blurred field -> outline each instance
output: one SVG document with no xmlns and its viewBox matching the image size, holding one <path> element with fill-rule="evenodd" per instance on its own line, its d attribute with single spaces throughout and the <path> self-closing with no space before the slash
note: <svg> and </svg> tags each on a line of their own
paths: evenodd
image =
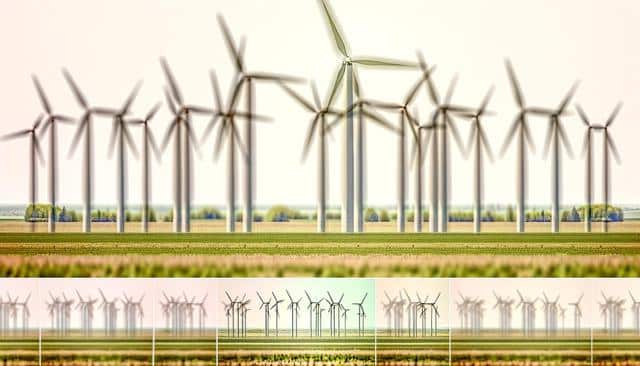
<svg viewBox="0 0 640 366">
<path fill-rule="evenodd" d="M 289 232 L 294 233 L 316 232 L 316 222 L 311 220 L 294 220 L 289 222 L 260 222 L 254 223 L 254 232 L 258 233 Z M 225 232 L 225 220 L 193 220 L 192 225 L 192 232 L 196 233 L 211 232 Z M 0 232 L 30 232 L 32 225 L 23 221 L 0 220 Z M 487 222 L 482 224 L 483 232 L 508 233 L 516 232 L 515 223 L 503 222 Z M 609 223 L 609 232 L 640 232 L 640 220 L 635 220 L 616 223 Z M 365 227 L 365 232 L 396 232 L 396 222 L 366 222 Z M 167 233 L 172 231 L 172 222 L 154 222 L 149 224 L 149 232 Z M 550 223 L 531 222 L 526 224 L 526 231 L 534 233 L 550 232 Z M 81 222 L 73 223 L 57 223 L 57 232 L 81 232 Z M 562 222 L 561 227 L 561 232 L 584 232 L 584 225 L 579 222 Z M 449 232 L 472 232 L 472 223 L 453 222 L 449 223 Z M 115 223 L 96 223 L 92 224 L 92 232 L 115 232 Z M 328 220 L 327 232 L 340 232 L 340 220 Z M 140 223 L 131 222 L 125 224 L 125 232 L 141 232 Z M 47 232 L 47 223 L 36 223 L 35 232 Z M 593 223 L 593 232 L 601 232 L 601 223 Z M 414 232 L 413 223 L 409 222 L 406 226 L 406 232 Z M 428 223 L 423 223 L 424 232 L 428 232 Z M 241 232 L 242 224 L 237 223 L 237 230 Z"/>
</svg>

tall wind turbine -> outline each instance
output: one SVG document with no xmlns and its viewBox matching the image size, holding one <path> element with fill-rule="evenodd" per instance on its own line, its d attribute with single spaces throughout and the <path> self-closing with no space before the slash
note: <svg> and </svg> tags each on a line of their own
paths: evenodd
<svg viewBox="0 0 640 366">
<path fill-rule="evenodd" d="M 585 232 L 591 232 L 592 226 L 592 203 L 593 187 L 592 189 L 593 181 L 593 156 L 592 151 L 593 133 L 594 129 L 598 129 L 600 126 L 592 125 L 581 106 L 576 104 L 576 109 L 583 123 L 586 127 L 582 153 L 585 158 L 585 197 L 586 203 L 584 213 L 584 218 Z"/>
<path fill-rule="evenodd" d="M 243 57 L 243 53 L 245 44 L 241 41 L 240 48 L 236 46 L 230 31 L 222 15 L 218 14 L 218 22 L 220 26 L 228 49 L 233 59 L 237 74 L 238 82 L 235 86 L 231 109 L 235 109 L 241 88 L 245 86 L 245 101 L 247 105 L 246 113 L 249 113 L 245 127 L 245 134 L 246 156 L 243 158 L 245 167 L 244 171 L 245 175 L 244 180 L 244 201 L 243 226 L 244 232 L 251 232 L 253 220 L 254 166 L 255 155 L 253 151 L 254 146 L 254 128 L 251 116 L 254 112 L 254 81 L 281 82 L 301 82 L 302 79 L 289 76 L 263 72 L 255 72 L 247 71 Z"/>
<path fill-rule="evenodd" d="M 162 58 L 160 61 L 170 90 L 170 97 L 167 93 L 167 102 L 174 116 L 166 135 L 162 146 L 164 151 L 172 134 L 174 139 L 174 201 L 173 224 L 174 232 L 190 232 L 191 194 L 191 143 L 197 143 L 191 124 L 191 114 L 210 115 L 215 112 L 209 109 L 185 103 L 181 92 L 166 59 Z M 177 107 L 173 102 L 175 100 Z"/>
<path fill-rule="evenodd" d="M 33 220 L 33 214 L 35 211 L 35 206 L 37 199 L 37 165 L 38 159 L 41 163 L 43 159 L 42 153 L 36 132 L 37 129 L 42 122 L 43 116 L 38 116 L 30 129 L 21 130 L 7 135 L 0 137 L 0 141 L 4 141 L 16 139 L 16 138 L 29 137 L 30 141 L 30 153 L 29 157 L 30 161 L 30 177 L 29 198 L 32 210 L 31 227 L 31 232 L 35 231 L 35 228 Z"/>
<path fill-rule="evenodd" d="M 313 138 L 317 136 L 318 157 L 317 190 L 318 188 L 317 201 L 317 232 L 326 232 L 326 206 L 327 196 L 326 183 L 327 175 L 326 138 L 329 127 L 326 120 L 326 116 L 339 116 L 340 112 L 333 110 L 326 99 L 324 106 L 321 102 L 315 83 L 311 82 L 311 87 L 314 104 L 308 101 L 292 89 L 283 83 L 279 84 L 285 91 L 288 94 L 301 104 L 306 110 L 314 114 L 309 126 L 303 147 L 303 153 L 302 157 L 303 161 L 307 158 Z"/>
<path fill-rule="evenodd" d="M 517 198 L 516 208 L 517 232 L 521 233 L 524 232 L 525 221 L 526 189 L 526 156 L 527 150 L 525 145 L 527 145 L 531 151 L 535 149 L 530 130 L 528 126 L 526 117 L 530 114 L 548 115 L 548 111 L 537 107 L 527 107 L 525 103 L 520 84 L 517 79 L 512 65 L 510 61 L 506 59 L 505 63 L 513 94 L 519 110 L 508 132 L 504 143 L 501 150 L 503 156 L 513 139 L 517 135 L 516 182 L 516 200 Z"/>
<path fill-rule="evenodd" d="M 487 137 L 481 122 L 481 118 L 489 113 L 486 108 L 493 93 L 493 88 L 492 86 L 485 96 L 478 110 L 468 115 L 471 119 L 472 124 L 467 147 L 467 156 L 473 148 L 474 154 L 474 207 L 473 214 L 474 232 L 478 234 L 481 230 L 482 212 L 482 184 L 483 180 L 482 171 L 482 149 L 488 155 L 490 160 L 493 161 L 493 155 L 491 151 L 490 144 Z"/>
<path fill-rule="evenodd" d="M 57 122 L 69 123 L 74 122 L 72 118 L 62 115 L 54 113 L 41 85 L 37 78 L 34 74 L 32 78 L 38 94 L 41 103 L 45 113 L 45 121 L 40 132 L 40 136 L 44 135 L 48 130 L 49 134 L 49 159 L 48 164 L 49 172 L 49 186 L 50 208 L 48 218 L 48 232 L 55 232 L 56 226 L 56 214 L 55 209 L 56 205 L 57 181 Z"/>
<path fill-rule="evenodd" d="M 609 128 L 614 121 L 623 105 L 620 102 L 615 108 L 603 127 L 601 128 L 604 134 L 603 139 L 603 190 L 604 216 L 602 222 L 602 232 L 608 232 L 608 225 L 609 217 L 608 212 L 609 208 L 610 180 L 610 159 L 609 154 L 612 153 L 617 163 L 621 162 L 617 147 L 609 134 Z"/>
<path fill-rule="evenodd" d="M 94 115 L 103 116 L 113 116 L 117 111 L 105 108 L 95 107 L 90 106 L 86 98 L 67 69 L 63 69 L 63 75 L 83 112 L 79 120 L 79 125 L 73 138 L 70 150 L 69 155 L 73 154 L 80 140 L 84 134 L 83 189 L 83 204 L 82 227 L 83 232 L 91 232 L 91 219 L 93 186 L 93 145 L 92 118 Z"/>
<path fill-rule="evenodd" d="M 210 76 L 214 97 L 215 107 L 216 109 L 211 120 L 205 129 L 202 141 L 206 139 L 213 129 L 220 118 L 221 122 L 216 141 L 214 153 L 215 158 L 219 157 L 221 148 L 225 137 L 227 138 L 227 157 L 228 161 L 227 166 L 228 171 L 227 182 L 227 222 L 226 226 L 227 232 L 235 232 L 236 178 L 236 149 L 238 148 L 245 157 L 247 153 L 246 148 L 243 144 L 239 135 L 236 124 L 236 118 L 247 119 L 251 119 L 257 121 L 270 121 L 270 118 L 255 115 L 247 112 L 239 112 L 235 110 L 233 106 L 234 100 L 234 90 L 237 90 L 237 77 L 232 87 L 232 92 L 228 100 L 227 106 L 223 105 L 221 94 L 217 78 L 215 73 L 211 71 Z"/>
<path fill-rule="evenodd" d="M 346 73 L 346 108 L 349 109 L 353 104 L 353 94 L 359 95 L 359 90 L 357 72 L 354 64 L 365 66 L 370 66 L 377 67 L 381 66 L 394 67 L 415 67 L 411 64 L 399 61 L 393 61 L 379 58 L 357 57 L 352 57 L 347 43 L 337 22 L 333 12 L 326 0 L 319 0 L 337 50 L 342 57 L 341 65 L 338 70 L 333 86 L 333 90 L 329 99 L 331 102 L 339 88 Z M 354 224 L 353 209 L 354 211 L 354 180 L 353 113 L 349 111 L 346 115 L 346 120 L 344 124 L 343 167 L 344 174 L 342 184 L 343 194 L 341 219 L 343 232 L 353 232 Z"/>
<path fill-rule="evenodd" d="M 426 79 L 429 89 L 429 94 L 432 101 L 436 108 L 433 117 L 432 123 L 439 127 L 435 130 L 440 134 L 435 138 L 438 140 L 438 162 L 439 170 L 437 175 L 439 196 L 439 211 L 438 215 L 440 232 L 447 232 L 449 219 L 448 214 L 448 182 L 449 178 L 448 167 L 448 159 L 449 150 L 448 146 L 449 132 L 453 135 L 459 149 L 464 150 L 462 141 L 457 128 L 452 118 L 453 115 L 459 115 L 472 112 L 471 108 L 455 105 L 451 101 L 455 87 L 457 83 L 457 75 L 452 78 L 445 97 L 441 102 L 433 82 L 429 76 Z"/>
<path fill-rule="evenodd" d="M 148 232 L 150 191 L 150 166 L 149 162 L 150 158 L 150 148 L 158 160 L 160 156 L 160 152 L 152 132 L 149 128 L 149 123 L 162 105 L 158 102 L 147 114 L 144 118 L 145 119 L 128 121 L 130 123 L 142 126 L 143 131 L 142 138 L 142 204 L 141 227 L 142 232 Z"/>
<path fill-rule="evenodd" d="M 139 82 L 133 90 L 119 111 L 114 114 L 112 130 L 109 146 L 109 153 L 111 156 L 116 148 L 117 152 L 117 201 L 116 224 L 116 230 L 120 233 L 124 232 L 125 221 L 126 179 L 126 146 L 137 156 L 138 154 L 132 137 L 128 129 L 127 124 L 124 118 L 128 114 L 130 107 L 138 92 L 141 85 Z"/>
<path fill-rule="evenodd" d="M 406 180 L 407 165 L 406 152 L 406 130 L 407 124 L 415 140 L 418 136 L 417 129 L 418 123 L 408 110 L 409 106 L 414 100 L 421 85 L 427 80 L 423 77 L 416 81 L 409 91 L 403 102 L 399 104 L 382 102 L 370 102 L 369 104 L 375 107 L 388 110 L 396 110 L 399 114 L 398 136 L 397 187 L 397 232 L 405 232 L 406 196 L 406 189 L 407 185 Z"/>
<path fill-rule="evenodd" d="M 565 115 L 565 111 L 570 102 L 577 87 L 577 82 L 571 88 L 562 101 L 556 110 L 552 111 L 549 115 L 549 123 L 545 145 L 544 155 L 547 156 L 550 148 L 552 156 L 552 190 L 551 188 L 552 197 L 551 220 L 552 218 L 551 233 L 559 233 L 560 225 L 560 149 L 561 145 L 565 148 L 570 157 L 573 155 L 569 141 L 565 131 L 560 121 L 561 116 Z"/>
</svg>

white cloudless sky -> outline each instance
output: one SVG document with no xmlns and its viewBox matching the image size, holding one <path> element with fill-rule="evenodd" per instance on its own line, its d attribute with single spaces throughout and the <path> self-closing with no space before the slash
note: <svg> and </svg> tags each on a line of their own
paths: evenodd
<svg viewBox="0 0 640 366">
<path fill-rule="evenodd" d="M 158 58 L 166 55 L 189 103 L 208 105 L 214 104 L 207 71 L 215 68 L 226 92 L 234 70 L 216 21 L 216 13 L 224 14 L 235 37 L 247 36 L 246 63 L 250 69 L 287 73 L 315 79 L 324 94 L 339 63 L 317 0 L 128 1 L 120 0 L 105 2 L 72 0 L 50 1 L 1 2 L 0 7 L 0 42 L 3 46 L 3 61 L 0 70 L 1 135 L 30 125 L 41 110 L 29 75 L 39 75 L 55 111 L 79 117 L 80 111 L 62 77 L 61 67 L 68 67 L 92 105 L 115 107 L 122 103 L 137 80 L 145 81 L 132 113 L 141 116 L 162 98 L 163 77 Z M 428 62 L 438 65 L 434 77 L 442 95 L 453 74 L 461 76 L 453 101 L 476 107 L 491 84 L 497 86 L 490 108 L 498 114 L 484 121 L 494 153 L 498 152 L 516 111 L 504 67 L 505 56 L 512 58 L 529 104 L 555 108 L 574 80 L 582 80 L 574 101 L 581 103 L 594 122 L 602 123 L 619 100 L 626 103 L 611 130 L 622 157 L 622 164 L 612 166 L 612 202 L 637 203 L 640 195 L 636 159 L 639 153 L 640 54 L 637 50 L 640 21 L 640 3 L 632 0 L 592 1 L 528 1 L 489 0 L 480 2 L 406 0 L 395 2 L 355 0 L 333 0 L 333 6 L 354 55 L 369 55 L 414 60 L 416 49 L 422 50 Z M 312 205 L 315 201 L 316 149 L 302 165 L 301 152 L 310 115 L 274 85 L 257 85 L 256 111 L 274 117 L 274 122 L 256 127 L 256 202 L 259 206 L 277 203 Z M 395 203 L 396 138 L 374 125 L 367 129 L 367 202 L 372 205 L 389 205 Z M 2 178 L 0 198 L 1 203 L 26 203 L 28 199 L 28 145 L 26 140 L 0 143 Z M 225 155 L 213 162 L 213 138 L 201 147 L 203 157 L 195 163 L 194 204 L 207 205 L 225 204 Z M 111 125 L 110 120 L 95 118 L 95 204 L 114 204 L 116 198 L 115 161 L 108 159 L 107 148 Z M 563 156 L 563 201 L 567 204 L 584 202 L 584 163 L 580 155 L 584 128 L 575 115 L 563 119 L 576 157 Z M 419 75 L 411 71 L 362 69 L 360 75 L 365 96 L 399 102 Z M 66 156 L 75 127 L 60 126 L 59 202 L 73 205 L 81 202 L 80 151 L 69 160 Z M 485 166 L 486 203 L 513 203 L 515 199 L 515 153 L 512 147 L 505 157 Z M 547 121 L 530 118 L 537 150 L 530 158 L 529 201 L 533 204 L 550 204 L 550 164 L 541 154 Z M 451 204 L 472 204 L 472 165 L 452 146 Z M 162 158 L 162 163 L 153 165 L 153 202 L 171 203 L 171 147 Z M 329 200 L 334 206 L 340 201 L 340 134 L 338 130 L 329 146 Z M 130 203 L 140 202 L 141 184 L 139 160 L 129 159 L 128 197 Z M 601 200 L 601 136 L 595 137 L 595 201 Z M 155 135 L 160 140 L 171 118 L 165 106 L 152 123 Z M 431 111 L 423 89 L 416 102 L 423 120 Z M 39 199 L 46 201 L 46 170 L 40 169 Z M 200 136 L 207 120 L 203 118 L 193 121 Z M 463 121 L 457 122 L 464 137 L 468 132 L 468 124 Z M 310 98 L 306 84 L 297 89 Z M 140 130 L 133 130 L 137 142 L 141 139 Z M 409 198 L 415 188 L 410 177 Z M 385 115 L 396 123 L 394 115 Z"/>
</svg>

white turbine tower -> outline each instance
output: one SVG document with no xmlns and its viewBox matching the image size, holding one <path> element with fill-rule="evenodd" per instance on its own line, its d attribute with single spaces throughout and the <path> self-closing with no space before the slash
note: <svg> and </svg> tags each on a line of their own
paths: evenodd
<svg viewBox="0 0 640 366">
<path fill-rule="evenodd" d="M 359 89 L 357 72 L 353 64 L 376 67 L 382 66 L 397 67 L 415 67 L 409 63 L 376 58 L 368 58 L 352 57 L 347 43 L 337 22 L 333 12 L 326 0 L 320 0 L 321 7 L 334 41 L 337 50 L 343 59 L 337 73 L 329 99 L 329 106 L 331 106 L 334 98 L 344 78 L 346 79 L 346 108 L 349 109 L 353 104 L 353 95 L 359 96 Z M 343 194 L 341 219 L 343 232 L 353 232 L 354 226 L 354 148 L 353 143 L 354 133 L 352 112 L 348 112 L 344 123 L 343 168 L 343 177 L 342 186 Z M 364 187 L 362 179 L 357 179 L 359 183 L 358 189 L 363 191 Z M 362 146 L 358 146 L 358 150 L 362 149 Z M 362 133 L 360 127 L 358 132 Z"/>
</svg>

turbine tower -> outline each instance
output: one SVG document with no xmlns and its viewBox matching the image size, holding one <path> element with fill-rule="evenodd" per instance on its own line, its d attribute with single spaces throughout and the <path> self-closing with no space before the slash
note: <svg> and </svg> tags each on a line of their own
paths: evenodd
<svg viewBox="0 0 640 366">
<path fill-rule="evenodd" d="M 56 228 L 56 205 L 57 183 L 57 122 L 68 123 L 74 122 L 72 118 L 62 115 L 54 113 L 41 85 L 37 78 L 34 74 L 32 78 L 38 94 L 44 112 L 44 117 L 45 121 L 40 132 L 40 138 L 48 131 L 49 133 L 49 159 L 48 163 L 50 208 L 48 215 L 48 232 L 55 232 Z"/>
<path fill-rule="evenodd" d="M 536 107 L 530 107 L 526 106 L 521 88 L 512 65 L 510 61 L 506 59 L 505 63 L 512 90 L 513 95 L 518 107 L 518 112 L 513 123 L 508 131 L 503 145 L 501 151 L 502 156 L 516 136 L 517 139 L 516 146 L 517 155 L 516 160 L 516 198 L 517 200 L 516 207 L 517 232 L 522 233 L 525 229 L 526 189 L 526 175 L 527 145 L 532 152 L 535 148 L 526 117 L 530 114 L 548 116 L 548 110 Z"/>
<path fill-rule="evenodd" d="M 97 107 L 91 107 L 75 81 L 67 69 L 63 69 L 63 75 L 83 112 L 79 120 L 79 125 L 73 138 L 69 154 L 72 155 L 77 147 L 80 140 L 83 136 L 84 132 L 83 183 L 83 204 L 82 227 L 84 233 L 91 232 L 91 217 L 93 189 L 93 145 L 92 118 L 94 115 L 103 116 L 113 116 L 117 111 L 105 108 Z"/>
<path fill-rule="evenodd" d="M 230 109 L 234 110 L 242 87 L 245 87 L 245 101 L 247 105 L 247 122 L 245 125 L 245 136 L 246 154 L 243 159 L 244 165 L 244 201 L 243 226 L 244 232 L 251 232 L 253 220 L 254 170 L 254 162 L 255 158 L 254 149 L 254 129 L 252 117 L 254 113 L 254 81 L 281 82 L 302 82 L 302 79 L 288 76 L 262 72 L 255 72 L 247 71 L 243 57 L 245 43 L 243 38 L 239 47 L 236 46 L 228 26 L 221 15 L 218 14 L 217 19 L 223 34 L 226 45 L 233 59 L 237 74 L 236 76 L 237 82 L 233 94 L 233 98 Z"/>
<path fill-rule="evenodd" d="M 150 177 L 150 148 L 158 161 L 160 158 L 160 152 L 152 132 L 149 128 L 149 123 L 161 106 L 160 102 L 151 109 L 143 119 L 128 121 L 126 122 L 142 126 L 143 131 L 142 138 L 142 204 L 141 229 L 144 233 L 148 232 L 148 227 L 150 211 L 149 200 L 150 202 L 150 186 L 151 182 Z"/>
<path fill-rule="evenodd" d="M 544 155 L 548 157 L 549 149 L 551 149 L 552 159 L 552 187 L 551 191 L 552 197 L 551 222 L 551 233 L 558 233 L 560 229 L 560 151 L 561 144 L 565 148 L 570 157 L 573 155 L 569 141 L 565 131 L 559 119 L 565 114 L 566 108 L 569 104 L 577 87 L 577 83 L 575 83 L 561 102 L 557 109 L 548 114 L 550 119 L 547 132 L 547 136 L 545 144 Z"/>
<path fill-rule="evenodd" d="M 206 127 L 202 140 L 205 141 L 220 118 L 221 122 L 215 146 L 214 155 L 216 159 L 219 157 L 224 138 L 227 137 L 227 157 L 228 161 L 227 166 L 228 171 L 227 180 L 227 222 L 226 226 L 227 232 L 235 232 L 236 178 L 236 149 L 238 148 L 245 157 L 247 153 L 246 147 L 242 143 L 236 125 L 236 118 L 241 118 L 246 120 L 265 121 L 270 121 L 269 118 L 256 115 L 246 112 L 239 112 L 234 109 L 234 92 L 231 93 L 226 108 L 223 104 L 220 90 L 217 78 L 215 72 L 211 71 L 210 78 L 213 90 L 215 106 L 216 109 L 210 122 Z M 238 90 L 236 83 L 235 90 Z"/>
<path fill-rule="evenodd" d="M 457 80 L 457 75 L 452 78 L 445 97 L 443 101 L 441 101 L 436 91 L 435 86 L 430 77 L 426 79 L 429 89 L 429 94 L 432 102 L 436 108 L 433 114 L 432 123 L 438 127 L 436 130 L 439 134 L 434 140 L 438 140 L 438 164 L 439 170 L 437 174 L 438 183 L 439 205 L 439 211 L 437 215 L 439 222 L 438 231 L 443 232 L 448 232 L 448 182 L 449 178 L 448 167 L 448 156 L 449 152 L 448 143 L 449 138 L 448 133 L 450 131 L 454 138 L 460 150 L 465 151 L 461 138 L 456 126 L 451 118 L 453 115 L 462 116 L 466 113 L 470 113 L 474 110 L 470 108 L 452 104 L 451 101 Z"/>
<path fill-rule="evenodd" d="M 326 0 L 320 0 L 321 7 L 334 41 L 335 46 L 342 58 L 341 64 L 338 70 L 329 99 L 329 107 L 343 80 L 346 79 L 346 108 L 349 109 L 353 104 L 353 95 L 359 96 L 359 89 L 357 71 L 353 64 L 376 67 L 382 66 L 395 67 L 414 67 L 409 63 L 376 58 L 368 58 L 352 57 L 347 43 L 337 22 L 333 12 Z M 354 179 L 353 112 L 347 112 L 344 125 L 343 166 L 343 177 L 342 186 L 343 194 L 342 203 L 341 224 L 343 232 L 353 232 L 354 226 Z"/>
<path fill-rule="evenodd" d="M 37 199 L 37 166 L 38 161 L 42 162 L 43 160 L 42 153 L 36 132 L 36 131 L 41 123 L 43 118 L 40 114 L 36 119 L 30 129 L 22 130 L 0 137 L 0 141 L 6 141 L 27 136 L 30 140 L 29 154 L 30 174 L 29 201 L 31 205 L 31 210 L 32 216 L 30 220 L 31 223 L 30 228 L 31 232 L 35 231 L 35 225 L 33 215 L 35 212 L 35 207 Z"/>
<path fill-rule="evenodd" d="M 191 195 L 191 143 L 196 144 L 193 148 L 197 148 L 197 142 L 191 124 L 191 114 L 210 115 L 215 112 L 209 109 L 194 105 L 185 104 L 182 94 L 166 59 L 162 58 L 160 62 L 171 93 L 165 92 L 167 103 L 174 116 L 165 136 L 162 148 L 165 149 L 172 134 L 174 139 L 174 197 L 173 228 L 175 232 L 190 232 Z M 174 99 L 177 105 L 173 103 Z"/>
<path fill-rule="evenodd" d="M 142 83 L 138 83 L 133 90 L 119 111 L 113 115 L 113 123 L 109 146 L 109 153 L 112 157 L 115 148 L 117 151 L 117 196 L 116 231 L 121 234 L 125 229 L 126 189 L 126 147 L 128 146 L 137 158 L 138 154 L 133 139 L 128 129 L 127 124 L 124 118 L 128 114 L 130 107 L 134 100 Z"/>
<path fill-rule="evenodd" d="M 301 104 L 306 110 L 314 114 L 309 127 L 303 147 L 302 161 L 306 160 L 314 136 L 318 136 L 316 144 L 318 148 L 317 205 L 317 232 L 325 232 L 326 230 L 327 172 L 326 136 L 329 131 L 329 126 L 327 125 L 326 116 L 337 116 L 341 113 L 330 108 L 329 100 L 325 100 L 324 107 L 322 104 L 316 88 L 315 83 L 311 82 L 311 86 L 314 103 L 311 103 L 289 87 L 283 83 L 279 84 L 285 91 L 288 94 Z"/>
<path fill-rule="evenodd" d="M 593 187 L 592 189 L 593 181 L 593 158 L 592 149 L 593 131 L 598 127 L 591 124 L 586 114 L 579 104 L 575 106 L 581 119 L 586 128 L 582 152 L 585 159 L 585 197 L 586 203 L 584 213 L 584 218 L 585 232 L 591 232 L 592 228 L 592 201 Z"/>
<path fill-rule="evenodd" d="M 471 120 L 472 124 L 468 142 L 466 155 L 468 156 L 473 148 L 474 154 L 474 183 L 473 187 L 474 197 L 473 222 L 474 233 L 478 233 L 481 231 L 482 211 L 482 198 L 483 172 L 482 149 L 489 157 L 490 161 L 493 161 L 493 155 L 491 151 L 490 144 L 481 122 L 481 118 L 489 113 L 486 108 L 493 93 L 493 87 L 491 87 L 485 96 L 479 108 L 475 111 L 467 115 Z"/>
<path fill-rule="evenodd" d="M 609 154 L 611 153 L 615 157 L 616 162 L 620 163 L 620 157 L 616 146 L 609 134 L 609 128 L 614 121 L 622 106 L 620 102 L 616 107 L 603 127 L 601 128 L 604 134 L 603 139 L 603 190 L 604 212 L 602 223 L 602 232 L 608 232 L 608 226 L 609 216 L 608 212 L 609 208 L 610 180 L 610 159 Z"/>
</svg>

